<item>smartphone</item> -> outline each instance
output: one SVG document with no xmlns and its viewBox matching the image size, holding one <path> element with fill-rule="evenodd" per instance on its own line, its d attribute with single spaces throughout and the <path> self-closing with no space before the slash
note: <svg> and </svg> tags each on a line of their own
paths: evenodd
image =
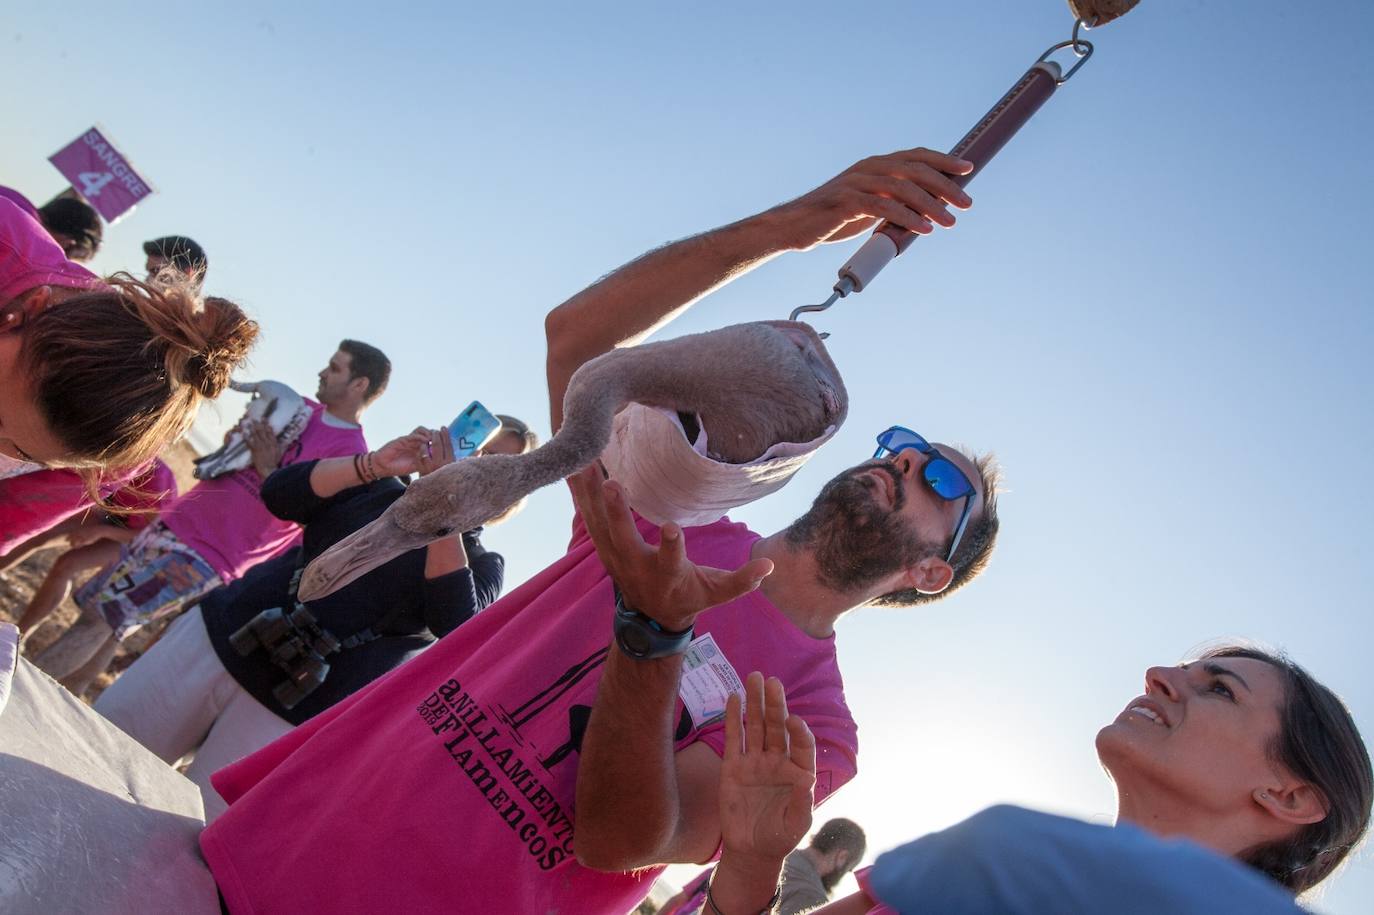
<svg viewBox="0 0 1374 915">
<path fill-rule="evenodd" d="M 501 421 L 486 409 L 479 401 L 474 401 L 459 414 L 448 427 L 455 459 L 470 456 L 492 440 L 501 430 Z"/>
</svg>

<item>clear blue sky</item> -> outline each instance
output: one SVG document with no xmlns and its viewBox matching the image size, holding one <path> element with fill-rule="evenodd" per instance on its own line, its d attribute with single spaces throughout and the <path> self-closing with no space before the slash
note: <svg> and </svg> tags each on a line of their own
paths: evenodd
<svg viewBox="0 0 1374 915">
<path fill-rule="evenodd" d="M 1093 755 L 1093 734 L 1141 690 L 1142 671 L 1216 637 L 1248 636 L 1285 648 L 1349 701 L 1364 732 L 1374 738 L 1369 481 L 1374 452 L 1369 167 L 1374 11 L 1354 0 L 1322 5 L 1147 0 L 1127 18 L 1092 34 L 1098 53 L 970 188 L 976 205 L 955 231 L 921 241 L 864 292 L 819 319 L 854 401 L 847 426 L 785 491 L 738 514 L 765 532 L 789 522 L 830 475 L 870 454 L 874 432 L 897 421 L 937 438 L 997 450 L 1008 470 L 1003 540 L 991 574 L 965 594 L 923 612 L 863 610 L 841 623 L 839 640 L 849 699 L 861 729 L 861 776 L 820 813 L 860 819 L 877 851 L 1003 800 L 1101 819 L 1114 811 L 1113 794 Z M 252 372 L 313 390 L 313 375 L 343 335 L 380 344 L 397 365 L 393 387 L 365 419 L 374 444 L 421 423 L 439 425 L 473 397 L 547 428 L 541 320 L 548 309 L 616 265 L 668 240 L 738 218 L 808 189 L 862 156 L 914 145 L 949 147 L 1071 22 L 1062 0 L 883 5 L 694 3 L 360 4 L 25 4 L 0 2 L 0 74 L 7 88 L 0 179 L 41 200 L 64 186 L 45 157 L 98 121 L 160 192 L 109 232 L 98 270 L 141 266 L 140 241 L 172 232 L 194 235 L 210 252 L 209 290 L 244 302 L 266 329 Z M 824 296 L 852 244 L 780 259 L 699 305 L 670 334 L 771 317 Z M 512 586 L 558 554 L 566 537 L 568 498 L 552 488 L 488 541 L 507 555 Z M 1362 912 L 1374 894 L 1374 863 L 1366 849 L 1317 903 L 1327 913 Z"/>
</svg>

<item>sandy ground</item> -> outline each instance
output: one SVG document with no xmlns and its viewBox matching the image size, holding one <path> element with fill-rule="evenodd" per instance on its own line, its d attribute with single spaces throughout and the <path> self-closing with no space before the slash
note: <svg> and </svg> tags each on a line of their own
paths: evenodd
<svg viewBox="0 0 1374 915">
<path fill-rule="evenodd" d="M 21 616 L 32 594 L 40 584 L 64 546 L 60 543 L 56 546 L 39 552 L 24 562 L 0 575 L 0 620 L 15 622 Z M 91 702 L 125 669 L 149 648 L 169 623 L 170 619 L 149 626 L 131 636 L 119 649 L 108 671 L 97 679 L 83 697 L 87 702 Z M 31 659 L 62 634 L 78 617 L 79 611 L 69 598 L 45 621 L 38 627 L 25 643 L 24 654 Z M 185 493 L 195 481 L 190 472 L 195 453 L 187 443 L 181 441 L 164 453 L 163 458 L 176 473 L 179 491 Z"/>
</svg>

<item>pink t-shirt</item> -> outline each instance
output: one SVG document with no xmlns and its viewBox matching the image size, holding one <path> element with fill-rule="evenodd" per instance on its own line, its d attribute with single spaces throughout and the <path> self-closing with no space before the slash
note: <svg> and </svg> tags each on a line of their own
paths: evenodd
<svg viewBox="0 0 1374 915">
<path fill-rule="evenodd" d="M 106 504 L 122 513 L 118 517 L 130 530 L 140 530 L 157 517 L 158 509 L 178 496 L 178 488 L 174 473 L 168 465 L 159 458 L 155 458 L 148 468 L 107 499 Z"/>
<path fill-rule="evenodd" d="M 22 543 L 95 504 L 91 499 L 86 482 L 73 470 L 38 470 L 37 471 L 0 480 L 0 555 L 7 553 Z M 107 471 L 98 489 L 102 498 L 112 495 L 136 475 L 136 471 Z"/>
<path fill-rule="evenodd" d="M 269 746 L 214 775 L 214 786 L 232 806 L 201 835 L 203 851 L 232 912 L 348 911 L 601 913 L 630 911 L 646 894 L 661 868 L 605 874 L 579 866 L 573 854 L 577 751 L 611 640 L 612 584 L 579 519 L 568 554 L 416 658 Z M 853 777 L 856 771 L 857 731 L 845 703 L 833 638 L 812 640 L 757 591 L 698 617 L 697 635 L 709 634 L 740 676 L 756 669 L 783 680 L 790 710 L 806 719 L 818 742 L 818 802 Z M 741 525 L 724 520 L 686 531 L 687 554 L 697 563 L 732 569 L 746 562 L 757 536 Z M 675 745 L 680 750 L 698 740 L 723 753 L 723 723 L 693 721 L 679 700 Z M 651 543 L 658 540 L 657 528 L 641 519 L 638 528 Z"/>
<path fill-rule="evenodd" d="M 0 186 L 0 198 L 8 199 L 15 203 L 21 210 L 30 216 L 41 221 L 39 212 L 36 206 L 24 195 L 18 191 L 12 188 L 4 186 Z"/>
<path fill-rule="evenodd" d="M 98 285 L 99 281 L 95 275 L 67 259 L 64 252 L 38 221 L 11 199 L 0 196 L 0 304 L 8 303 L 27 290 L 43 285 L 82 288 Z"/>
<path fill-rule="evenodd" d="M 161 518 L 173 534 L 214 568 L 224 583 L 239 578 L 249 567 L 287 551 L 296 541 L 300 527 L 271 514 L 260 499 L 262 479 L 251 466 L 210 480 L 201 481 L 165 509 Z M 307 399 L 313 415 L 299 438 L 285 449 L 279 466 L 325 458 L 352 455 L 368 449 L 360 426 L 339 427 L 324 420 L 322 405 Z"/>
</svg>

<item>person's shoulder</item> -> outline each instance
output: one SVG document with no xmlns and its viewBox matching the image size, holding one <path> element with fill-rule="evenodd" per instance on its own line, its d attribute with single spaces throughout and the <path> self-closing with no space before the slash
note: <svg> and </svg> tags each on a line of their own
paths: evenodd
<svg viewBox="0 0 1374 915">
<path fill-rule="evenodd" d="M 23 213 L 35 220 L 39 219 L 39 212 L 36 206 L 22 193 L 12 188 L 5 186 L 0 186 L 0 201 L 6 201 Z"/>
<path fill-rule="evenodd" d="M 1256 871 L 1187 840 L 1166 840 L 1127 824 L 1107 826 L 1008 805 L 997 805 L 946 829 L 923 837 L 882 855 L 875 864 L 874 883 L 888 903 L 898 908 L 904 898 L 918 898 L 940 905 L 943 898 L 929 895 L 940 886 L 949 889 L 950 898 L 976 892 L 969 883 L 971 876 L 992 869 L 1002 872 L 989 897 L 979 896 L 981 908 L 1020 912 L 1040 911 L 1049 899 L 1068 910 L 1091 911 L 1112 900 L 1121 900 L 1120 912 L 1215 911 L 1220 903 L 1245 901 L 1237 910 L 1260 912 L 1297 912 L 1290 897 Z M 1001 895 L 1009 888 L 1015 888 L 1016 904 Z M 967 899 L 945 907 L 970 909 Z"/>
</svg>

